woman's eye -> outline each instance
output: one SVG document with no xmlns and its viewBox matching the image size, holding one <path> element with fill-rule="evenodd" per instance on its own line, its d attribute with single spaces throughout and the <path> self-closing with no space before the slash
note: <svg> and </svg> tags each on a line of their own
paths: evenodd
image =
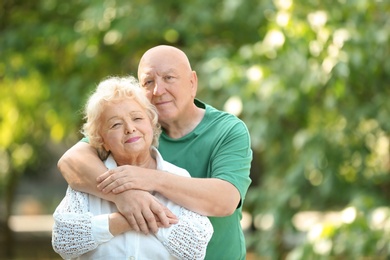
<svg viewBox="0 0 390 260">
<path fill-rule="evenodd" d="M 111 128 L 116 128 L 120 126 L 122 124 L 120 123 L 116 123 L 112 125 Z"/>
</svg>

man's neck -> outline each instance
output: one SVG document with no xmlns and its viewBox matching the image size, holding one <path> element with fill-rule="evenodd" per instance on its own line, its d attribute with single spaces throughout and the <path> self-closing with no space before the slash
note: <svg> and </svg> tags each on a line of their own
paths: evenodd
<svg viewBox="0 0 390 260">
<path fill-rule="evenodd" d="M 187 113 L 179 120 L 171 122 L 168 124 L 163 125 L 164 130 L 166 134 L 170 137 L 174 139 L 177 139 L 182 137 L 186 135 L 195 129 L 197 125 L 201 122 L 205 114 L 205 109 L 204 109 L 194 106 L 194 108 L 191 112 Z"/>
</svg>

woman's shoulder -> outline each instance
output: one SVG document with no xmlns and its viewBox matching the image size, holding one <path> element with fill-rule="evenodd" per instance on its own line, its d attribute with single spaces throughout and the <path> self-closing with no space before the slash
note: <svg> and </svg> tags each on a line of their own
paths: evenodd
<svg viewBox="0 0 390 260">
<path fill-rule="evenodd" d="M 190 177 L 190 175 L 188 171 L 183 168 L 177 166 L 173 164 L 166 161 L 163 161 L 163 169 L 158 169 L 160 170 L 172 173 L 173 174 L 180 175 L 178 176 Z"/>
<path fill-rule="evenodd" d="M 157 170 L 159 170 L 169 172 L 178 175 L 188 177 L 190 177 L 190 175 L 188 171 L 183 168 L 177 166 L 171 163 L 164 160 L 161 154 L 156 147 L 152 147 L 153 156 L 154 156 L 157 162 Z"/>
</svg>

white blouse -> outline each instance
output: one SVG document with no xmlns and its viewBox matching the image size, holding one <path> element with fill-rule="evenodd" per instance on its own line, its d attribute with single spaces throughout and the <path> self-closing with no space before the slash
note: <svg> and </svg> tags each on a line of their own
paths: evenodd
<svg viewBox="0 0 390 260">
<path fill-rule="evenodd" d="M 207 245 L 213 233 L 213 228 L 208 218 L 186 209 L 170 201 L 156 192 L 155 197 L 166 206 L 179 218 L 179 222 L 168 228 L 159 228 L 157 234 L 145 235 L 139 232 L 130 231 L 114 237 L 109 231 L 109 214 L 118 211 L 114 203 L 104 200 L 92 195 L 76 191 L 68 187 L 66 195 L 53 214 L 54 222 L 52 237 L 52 248 L 65 259 L 204 259 Z M 183 176 L 190 176 L 187 171 L 163 160 L 159 152 L 153 148 L 153 152 L 157 162 L 157 169 Z M 110 156 L 104 163 L 110 169 L 117 167 L 115 160 Z"/>
</svg>

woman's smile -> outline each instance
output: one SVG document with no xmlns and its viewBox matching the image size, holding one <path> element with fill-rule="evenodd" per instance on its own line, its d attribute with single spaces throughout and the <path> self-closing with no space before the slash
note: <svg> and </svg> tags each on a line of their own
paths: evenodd
<svg viewBox="0 0 390 260">
<path fill-rule="evenodd" d="M 137 141 L 142 137 L 139 136 L 135 136 L 137 137 L 128 138 L 130 139 L 126 140 L 125 144 L 126 143 L 133 143 Z"/>
</svg>

